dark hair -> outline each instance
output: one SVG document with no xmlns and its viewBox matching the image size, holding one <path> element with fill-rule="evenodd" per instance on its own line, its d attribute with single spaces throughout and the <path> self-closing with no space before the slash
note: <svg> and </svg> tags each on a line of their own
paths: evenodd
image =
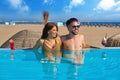
<svg viewBox="0 0 120 80">
<path fill-rule="evenodd" d="M 48 22 L 45 26 L 42 33 L 41 39 L 46 39 L 48 36 L 48 31 L 49 31 L 55 26 L 57 29 L 58 32 L 58 27 L 55 23 L 51 22 Z"/>
<path fill-rule="evenodd" d="M 67 26 L 71 23 L 75 21 L 78 22 L 78 19 L 76 18 L 71 18 L 66 21 L 66 26 Z"/>
</svg>

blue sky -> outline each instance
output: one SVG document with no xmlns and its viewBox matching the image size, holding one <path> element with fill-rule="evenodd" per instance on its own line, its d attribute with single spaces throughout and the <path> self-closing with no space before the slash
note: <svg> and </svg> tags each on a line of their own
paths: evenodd
<svg viewBox="0 0 120 80">
<path fill-rule="evenodd" d="M 48 11 L 49 13 L 49 21 L 65 21 L 69 18 L 71 17 L 75 17 L 79 19 L 81 21 L 104 21 L 102 22 L 109 21 L 120 21 L 120 0 L 0 0 L 0 21 L 14 20 L 21 21 L 19 20 L 23 21 L 27 20 L 28 21 L 42 21 L 43 17 L 42 16 L 42 12 L 44 11 Z"/>
</svg>

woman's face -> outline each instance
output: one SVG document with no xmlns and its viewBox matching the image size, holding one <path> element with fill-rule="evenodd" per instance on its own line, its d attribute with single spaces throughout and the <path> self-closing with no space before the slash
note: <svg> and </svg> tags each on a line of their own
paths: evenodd
<svg viewBox="0 0 120 80">
<path fill-rule="evenodd" d="M 54 26 L 48 33 L 49 36 L 53 38 L 55 38 L 56 37 L 58 32 L 56 26 Z"/>
</svg>

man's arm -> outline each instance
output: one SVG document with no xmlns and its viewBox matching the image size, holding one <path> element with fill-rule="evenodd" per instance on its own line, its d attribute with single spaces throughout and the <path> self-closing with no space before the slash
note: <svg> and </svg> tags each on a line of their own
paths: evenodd
<svg viewBox="0 0 120 80">
<path fill-rule="evenodd" d="M 88 44 L 87 45 L 84 39 L 84 36 L 83 38 L 83 48 L 100 48 L 98 47 L 92 46 Z"/>
<path fill-rule="evenodd" d="M 84 48 L 100 48 L 98 47 L 97 47 L 86 44 Z"/>
</svg>

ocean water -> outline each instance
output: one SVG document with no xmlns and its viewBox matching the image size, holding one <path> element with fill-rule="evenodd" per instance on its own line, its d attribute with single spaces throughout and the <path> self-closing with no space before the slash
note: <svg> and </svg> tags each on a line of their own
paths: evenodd
<svg viewBox="0 0 120 80">
<path fill-rule="evenodd" d="M 15 24 L 42 24 L 44 22 L 26 22 L 22 21 L 24 22 L 15 22 Z M 0 24 L 5 24 L 5 22 L 0 22 Z M 11 23 L 9 22 L 8 20 L 9 24 Z M 13 20 L 13 22 L 14 22 L 14 21 Z"/>
<path fill-rule="evenodd" d="M 5 22 L 0 22 L 0 24 L 5 24 Z"/>
<path fill-rule="evenodd" d="M 120 22 L 80 22 L 80 24 L 84 25 L 88 24 L 92 25 L 93 24 L 98 24 L 96 25 L 101 24 L 110 24 L 119 25 L 120 23 Z M 44 22 L 32 21 L 25 21 L 27 22 L 21 21 L 22 22 L 18 21 L 20 22 L 14 22 L 17 24 L 42 24 Z M 5 22 L 0 22 L 0 24 L 5 24 Z M 66 22 L 62 22 L 64 26 L 65 24 L 66 26 Z M 55 23 L 57 23 L 56 21 Z"/>
<path fill-rule="evenodd" d="M 85 24 L 98 24 L 96 25 L 101 24 L 112 24 L 119 25 L 120 23 L 120 22 L 82 22 L 80 23 L 84 25 Z"/>
</svg>

